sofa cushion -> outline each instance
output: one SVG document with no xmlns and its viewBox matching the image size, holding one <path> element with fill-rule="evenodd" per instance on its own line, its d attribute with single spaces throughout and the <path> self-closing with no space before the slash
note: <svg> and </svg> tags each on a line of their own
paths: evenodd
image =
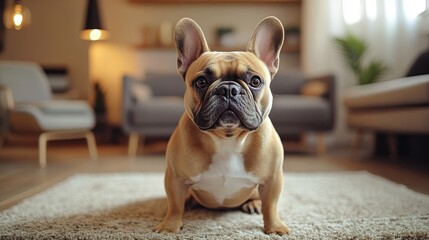
<svg viewBox="0 0 429 240">
<path fill-rule="evenodd" d="M 300 94 L 300 91 L 302 84 L 306 82 L 306 80 L 305 76 L 301 73 L 300 72 L 288 71 L 289 72 L 285 72 L 277 73 L 270 85 L 270 87 L 274 95 L 281 94 Z"/>
<path fill-rule="evenodd" d="M 302 85 L 300 92 L 302 95 L 309 96 L 321 97 L 325 95 L 327 93 L 328 89 L 328 87 L 326 83 L 321 81 L 309 81 Z"/>
<path fill-rule="evenodd" d="M 152 98 L 153 94 L 151 89 L 145 84 L 140 81 L 136 81 L 130 89 L 131 90 L 132 98 L 135 103 L 140 104 L 150 100 Z"/>
<path fill-rule="evenodd" d="M 52 101 L 48 101 L 31 103 L 29 104 L 32 104 L 38 108 L 45 114 L 50 115 L 57 115 L 78 114 L 83 114 L 87 113 L 89 108 L 90 108 L 87 102 L 86 101 L 78 100 L 72 100 L 74 101 L 66 100 L 50 100 Z M 27 103 L 23 103 L 21 104 L 17 104 L 18 108 L 22 105 L 24 105 Z"/>
<path fill-rule="evenodd" d="M 270 117 L 275 127 L 279 127 L 284 124 L 286 128 L 289 123 L 292 126 L 299 128 L 304 127 L 309 127 L 309 129 L 318 129 L 322 128 L 330 123 L 330 112 L 329 103 L 322 98 L 306 96 L 283 95 L 281 96 L 274 96 L 272 109 L 270 113 Z"/>
<path fill-rule="evenodd" d="M 416 76 L 381 82 L 360 86 L 351 87 L 344 92 L 344 104 L 351 109 L 375 108 L 380 107 L 397 107 L 413 105 L 429 104 L 429 75 L 423 75 L 419 76 Z"/>
<path fill-rule="evenodd" d="M 17 103 L 11 114 L 12 123 L 12 127 L 17 130 L 22 129 L 28 130 L 25 125 L 25 121 L 21 121 L 25 115 L 29 118 L 33 118 L 37 123 L 38 127 L 42 130 L 46 131 L 75 130 L 90 129 L 94 127 L 95 123 L 95 117 L 93 111 L 87 102 L 78 100 L 74 101 L 57 101 L 53 100 L 51 101 L 32 103 Z"/>
<path fill-rule="evenodd" d="M 144 83 L 148 85 L 152 92 L 153 96 L 178 96 L 183 97 L 185 90 L 185 84 L 182 78 L 176 73 L 170 73 L 172 74 L 164 73 L 148 73 L 144 79 Z"/>
<path fill-rule="evenodd" d="M 134 106 L 129 109 L 130 121 L 134 124 L 143 126 L 147 127 L 152 125 L 154 126 L 171 125 L 175 126 L 178 122 L 180 118 L 184 111 L 183 98 L 177 97 L 153 97 L 151 100 Z"/>
</svg>

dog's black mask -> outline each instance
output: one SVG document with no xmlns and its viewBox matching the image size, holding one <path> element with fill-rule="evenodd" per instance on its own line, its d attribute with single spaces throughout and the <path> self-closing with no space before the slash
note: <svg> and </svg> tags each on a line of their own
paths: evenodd
<svg viewBox="0 0 429 240">
<path fill-rule="evenodd" d="M 196 112 L 194 120 L 195 122 L 201 130 L 206 130 L 215 129 L 219 127 L 232 126 L 237 126 L 251 131 L 257 129 L 263 120 L 263 116 L 260 109 L 254 99 L 252 92 L 248 91 L 237 82 L 235 81 L 221 81 L 218 85 L 211 90 L 206 92 L 200 109 Z"/>
</svg>

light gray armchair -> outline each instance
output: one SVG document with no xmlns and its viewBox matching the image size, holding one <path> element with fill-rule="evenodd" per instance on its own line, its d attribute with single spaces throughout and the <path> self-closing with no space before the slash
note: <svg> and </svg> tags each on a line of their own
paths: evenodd
<svg viewBox="0 0 429 240">
<path fill-rule="evenodd" d="M 47 77 L 39 65 L 29 62 L 0 61 L 0 83 L 2 91 L 7 103 L 3 105 L 8 107 L 7 116 L 8 131 L 10 134 L 33 133 L 39 133 L 39 162 L 41 167 L 46 167 L 46 160 L 47 142 L 50 140 L 86 138 L 91 158 L 96 159 L 97 153 L 94 135 L 91 131 L 95 124 L 95 117 L 92 109 L 86 101 L 72 100 L 53 100 Z"/>
</svg>

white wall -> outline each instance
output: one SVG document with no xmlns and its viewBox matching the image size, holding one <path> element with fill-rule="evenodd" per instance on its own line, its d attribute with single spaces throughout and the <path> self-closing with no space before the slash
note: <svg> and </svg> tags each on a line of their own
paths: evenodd
<svg viewBox="0 0 429 240">
<path fill-rule="evenodd" d="M 111 37 L 109 41 L 121 44 L 139 44 L 143 36 L 142 27 L 145 25 L 156 27 L 163 22 L 169 22 L 174 25 L 177 21 L 184 17 L 190 17 L 197 21 L 203 30 L 209 42 L 213 42 L 215 35 L 215 28 L 221 26 L 231 26 L 235 28 L 239 39 L 242 43 L 246 43 L 252 31 L 257 23 L 263 18 L 270 15 L 277 16 L 282 21 L 285 26 L 294 25 L 299 25 L 300 17 L 299 6 L 295 5 L 281 4 L 184 4 L 131 4 L 126 0 L 113 0 L 109 1 L 100 1 L 106 26 L 111 33 Z"/>
</svg>

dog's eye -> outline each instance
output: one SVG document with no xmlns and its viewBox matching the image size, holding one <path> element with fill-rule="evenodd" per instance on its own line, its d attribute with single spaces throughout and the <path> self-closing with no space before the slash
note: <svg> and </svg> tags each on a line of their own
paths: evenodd
<svg viewBox="0 0 429 240">
<path fill-rule="evenodd" d="M 208 84 L 207 80 L 203 77 L 198 77 L 195 82 L 194 85 L 199 89 L 200 89 L 204 88 L 208 86 Z"/>
<path fill-rule="evenodd" d="M 262 82 L 262 81 L 259 76 L 253 76 L 250 80 L 249 85 L 254 88 L 257 88 L 261 86 Z"/>
</svg>

